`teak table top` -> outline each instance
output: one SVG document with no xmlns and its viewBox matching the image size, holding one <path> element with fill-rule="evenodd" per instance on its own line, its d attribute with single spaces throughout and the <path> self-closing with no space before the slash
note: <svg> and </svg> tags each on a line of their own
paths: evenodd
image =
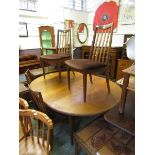
<svg viewBox="0 0 155 155">
<path fill-rule="evenodd" d="M 35 91 L 40 91 L 42 94 L 44 102 L 52 109 L 61 113 L 71 116 L 89 116 L 93 115 L 100 114 L 112 108 L 119 102 L 121 93 L 121 89 L 118 85 L 111 81 L 110 82 L 111 92 L 109 95 L 108 93 L 105 79 L 101 77 L 93 76 L 92 75 L 93 80 L 93 84 L 91 84 L 89 79 L 88 77 L 87 86 L 87 103 L 83 102 L 83 87 L 82 74 L 76 72 L 74 77 L 71 73 L 71 90 L 68 89 L 67 78 L 67 74 L 68 73 L 64 72 L 62 74 L 61 83 L 58 76 L 58 73 L 55 73 L 47 74 L 45 80 L 42 76 L 36 79 L 30 84 L 30 88 Z"/>
</svg>

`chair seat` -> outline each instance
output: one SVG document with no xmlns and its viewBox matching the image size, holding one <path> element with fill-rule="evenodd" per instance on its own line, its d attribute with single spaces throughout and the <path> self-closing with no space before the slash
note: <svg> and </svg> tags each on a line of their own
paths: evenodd
<svg viewBox="0 0 155 155">
<path fill-rule="evenodd" d="M 27 137 L 27 140 L 23 139 L 24 140 L 20 141 L 19 146 L 19 154 L 24 155 L 46 155 L 48 154 L 46 150 L 46 140 L 45 143 L 45 147 L 44 147 L 40 144 L 38 144 L 37 139 L 37 137 L 34 137 L 34 142 L 33 142 L 31 137 L 29 137 L 31 136 Z M 41 139 L 40 142 L 41 144 Z"/>
<path fill-rule="evenodd" d="M 75 59 L 73 60 L 69 60 L 65 61 L 66 64 L 72 68 L 79 70 L 86 70 L 98 68 L 102 67 L 106 67 L 106 65 L 100 62 L 92 61 L 94 60 L 84 59 Z"/>
<path fill-rule="evenodd" d="M 51 55 L 46 55 L 40 56 L 41 59 L 52 60 L 59 60 L 63 59 L 68 58 L 71 56 L 69 55 L 57 54 L 53 54 Z"/>
</svg>

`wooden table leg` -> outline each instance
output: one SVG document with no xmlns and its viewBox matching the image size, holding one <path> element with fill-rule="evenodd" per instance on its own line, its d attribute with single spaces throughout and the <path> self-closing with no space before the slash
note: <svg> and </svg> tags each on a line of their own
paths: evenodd
<svg viewBox="0 0 155 155">
<path fill-rule="evenodd" d="M 86 102 L 86 98 L 87 90 L 87 74 L 85 73 L 83 73 L 83 98 L 84 102 Z"/>
<path fill-rule="evenodd" d="M 68 83 L 68 87 L 70 91 L 70 69 L 71 68 L 67 67 L 67 73 Z"/>
<path fill-rule="evenodd" d="M 73 134 L 75 131 L 75 117 L 73 116 L 69 116 L 69 121 L 70 131 L 70 135 L 71 145 L 73 145 Z"/>
<path fill-rule="evenodd" d="M 41 61 L 41 67 L 42 65 L 44 79 L 45 79 L 45 73 L 44 62 Z"/>
<path fill-rule="evenodd" d="M 79 155 L 79 148 L 78 143 L 75 143 L 75 155 Z"/>
<path fill-rule="evenodd" d="M 124 74 L 124 79 L 122 89 L 121 99 L 119 105 L 119 111 L 122 115 L 124 112 L 126 99 L 127 93 L 127 89 L 129 81 L 129 79 L 130 75 L 128 74 Z"/>
<path fill-rule="evenodd" d="M 61 63 L 58 63 L 58 67 L 59 75 L 59 79 L 61 82 Z"/>
</svg>

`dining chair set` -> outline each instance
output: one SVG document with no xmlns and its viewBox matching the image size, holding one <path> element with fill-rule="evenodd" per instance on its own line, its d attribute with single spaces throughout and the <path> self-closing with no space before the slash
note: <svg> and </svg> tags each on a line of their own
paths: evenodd
<svg viewBox="0 0 155 155">
<path fill-rule="evenodd" d="M 65 64 L 67 67 L 68 87 L 69 91 L 71 87 L 70 80 L 70 71 L 76 72 L 80 72 L 83 76 L 83 101 L 86 102 L 87 98 L 87 75 L 89 75 L 91 83 L 93 83 L 92 75 L 101 71 L 105 71 L 105 76 L 108 93 L 110 93 L 109 75 L 110 51 L 112 42 L 113 28 L 113 23 L 109 23 L 111 24 L 100 26 L 96 26 L 94 32 L 92 44 L 89 59 L 72 59 L 71 54 L 71 30 L 58 30 L 57 37 L 57 42 L 56 53 L 48 55 L 40 55 L 40 62 L 42 66 L 44 78 L 46 73 L 45 72 L 44 67 L 48 65 L 54 64 L 58 67 L 59 77 L 60 82 L 61 80 L 61 66 Z M 20 98 L 19 103 L 21 108 L 19 110 L 19 115 L 20 125 L 22 130 L 24 134 L 24 139 L 20 140 L 20 153 L 26 153 L 35 154 L 39 153 L 44 154 L 49 154 L 52 149 L 52 145 L 50 143 L 52 136 L 53 122 L 48 108 L 44 102 L 41 92 L 34 91 L 29 88 L 30 93 L 36 105 L 37 109 L 35 110 L 30 109 L 26 101 Z M 28 85 L 36 78 L 28 69 L 25 73 L 25 75 Z M 33 130 L 34 126 L 33 127 L 34 120 L 36 123 L 36 137 Z"/>
<path fill-rule="evenodd" d="M 71 31 L 69 30 L 58 30 L 57 39 L 57 43 L 56 54 L 44 55 L 40 56 L 40 60 L 43 70 L 43 74 L 45 79 L 45 72 L 44 67 L 47 65 L 51 64 L 55 64 L 58 66 L 59 78 L 61 81 L 61 68 L 62 64 L 66 64 L 67 65 L 68 85 L 69 90 L 70 88 L 70 71 L 74 71 L 79 72 L 83 74 L 83 99 L 85 103 L 86 101 L 87 81 L 87 76 L 89 73 L 91 84 L 92 82 L 92 74 L 94 74 L 98 72 L 104 71 L 105 73 L 106 80 L 108 92 L 110 93 L 109 76 L 110 55 L 110 51 L 112 42 L 113 28 L 113 23 L 109 23 L 111 24 L 100 26 L 96 26 L 96 30 L 95 28 L 94 33 L 89 59 L 71 59 Z"/>
</svg>

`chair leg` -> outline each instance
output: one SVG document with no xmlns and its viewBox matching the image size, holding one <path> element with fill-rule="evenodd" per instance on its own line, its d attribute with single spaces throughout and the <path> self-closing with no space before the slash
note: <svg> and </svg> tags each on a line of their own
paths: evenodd
<svg viewBox="0 0 155 155">
<path fill-rule="evenodd" d="M 45 78 L 45 73 L 44 62 L 41 62 L 41 64 L 43 72 L 44 80 Z"/>
<path fill-rule="evenodd" d="M 92 82 L 93 84 L 92 80 L 92 76 L 93 75 L 89 74 L 91 84 Z"/>
<path fill-rule="evenodd" d="M 72 146 L 74 142 L 73 139 L 73 134 L 75 131 L 75 117 L 73 116 L 69 116 L 69 120 L 70 132 L 70 136 L 71 144 Z"/>
<path fill-rule="evenodd" d="M 58 63 L 58 67 L 59 75 L 59 79 L 61 82 L 61 63 Z"/>
<path fill-rule="evenodd" d="M 79 155 L 79 150 L 78 143 L 75 142 L 75 155 Z"/>
<path fill-rule="evenodd" d="M 87 74 L 85 72 L 83 75 L 83 94 L 84 102 L 86 102 L 86 98 L 87 84 Z"/>
<path fill-rule="evenodd" d="M 72 72 L 75 77 L 75 74 L 73 70 Z"/>
<path fill-rule="evenodd" d="M 109 78 L 109 74 L 107 70 L 106 76 L 106 80 L 108 91 L 108 93 L 110 93 L 110 89 Z"/>
<path fill-rule="evenodd" d="M 67 72 L 68 82 L 68 87 L 70 91 L 70 70 L 68 66 L 67 68 Z"/>
</svg>

